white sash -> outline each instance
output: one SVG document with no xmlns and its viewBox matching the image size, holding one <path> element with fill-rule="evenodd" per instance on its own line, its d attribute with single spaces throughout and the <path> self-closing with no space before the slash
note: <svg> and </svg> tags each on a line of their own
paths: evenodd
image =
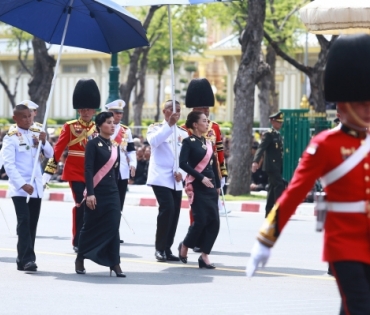
<svg viewBox="0 0 370 315">
<path fill-rule="evenodd" d="M 345 175 L 361 162 L 370 150 L 370 137 L 368 134 L 363 144 L 348 158 L 342 163 L 338 166 L 321 177 L 321 181 L 323 188 L 331 184 L 339 179 Z"/>
</svg>

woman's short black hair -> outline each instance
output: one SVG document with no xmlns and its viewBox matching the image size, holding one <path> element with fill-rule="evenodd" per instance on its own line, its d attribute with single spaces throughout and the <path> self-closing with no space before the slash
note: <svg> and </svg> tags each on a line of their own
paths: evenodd
<svg viewBox="0 0 370 315">
<path fill-rule="evenodd" d="M 197 111 L 192 111 L 188 114 L 187 119 L 185 124 L 186 128 L 189 128 L 193 129 L 193 124 L 198 122 L 202 114 L 203 115 L 204 115 L 203 112 Z"/>
<path fill-rule="evenodd" d="M 95 117 L 95 122 L 97 131 L 100 132 L 100 128 L 99 127 L 109 118 L 113 117 L 113 114 L 114 113 L 105 111 L 100 113 Z"/>
</svg>

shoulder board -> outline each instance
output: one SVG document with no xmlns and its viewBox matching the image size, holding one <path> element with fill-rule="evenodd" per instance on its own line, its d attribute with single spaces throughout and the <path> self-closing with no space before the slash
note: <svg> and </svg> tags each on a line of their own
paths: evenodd
<svg viewBox="0 0 370 315">
<path fill-rule="evenodd" d="M 187 132 L 188 132 L 188 130 L 180 126 L 178 126 L 179 129 L 184 131 Z"/>
<path fill-rule="evenodd" d="M 121 124 L 120 125 L 120 126 L 126 129 L 129 129 L 129 127 L 125 125 Z"/>
<path fill-rule="evenodd" d="M 78 121 L 79 120 L 76 119 L 66 122 L 66 124 L 72 124 Z"/>
<path fill-rule="evenodd" d="M 14 131 L 9 131 L 7 135 L 10 136 L 8 137 L 15 135 L 13 134 L 17 134 L 18 130 L 12 130 Z"/>
<path fill-rule="evenodd" d="M 149 126 L 150 127 L 152 127 L 161 125 L 161 123 L 154 123 Z"/>
<path fill-rule="evenodd" d="M 39 127 L 42 127 L 44 125 L 40 124 L 42 123 L 34 122 L 35 125 Z"/>
<path fill-rule="evenodd" d="M 41 131 L 41 129 L 39 128 L 32 127 L 28 129 L 33 132 L 37 132 L 40 133 Z"/>
</svg>

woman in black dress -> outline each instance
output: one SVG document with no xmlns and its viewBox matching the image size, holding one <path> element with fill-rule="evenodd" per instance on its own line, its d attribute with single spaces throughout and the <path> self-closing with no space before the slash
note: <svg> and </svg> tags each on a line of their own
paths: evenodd
<svg viewBox="0 0 370 315">
<path fill-rule="evenodd" d="M 183 263 L 187 263 L 187 254 L 188 248 L 193 248 L 196 246 L 200 246 L 202 253 L 198 260 L 199 268 L 215 269 L 214 265 L 210 263 L 208 256 L 210 253 L 219 231 L 218 197 L 219 195 L 220 181 L 217 169 L 217 161 L 212 148 L 212 144 L 205 139 L 202 135 L 206 133 L 208 129 L 208 118 L 201 112 L 193 111 L 187 116 L 186 127 L 193 130 L 193 134 L 183 140 L 181 149 L 179 166 L 187 173 L 186 184 L 185 190 L 190 200 L 194 221 L 189 230 L 184 240 L 179 246 L 179 258 Z"/>
<path fill-rule="evenodd" d="M 119 147 L 113 146 L 110 140 L 110 136 L 114 133 L 115 127 L 113 120 L 113 113 L 109 112 L 102 112 L 96 116 L 95 122 L 99 135 L 95 138 L 87 143 L 85 153 L 86 202 L 83 204 L 84 208 L 84 224 L 80 233 L 78 253 L 75 264 L 76 273 L 81 274 L 85 274 L 84 261 L 85 257 L 101 265 L 110 267 L 110 274 L 114 271 L 117 277 L 125 277 L 120 267 L 120 246 L 119 229 L 121 213 L 119 193 L 117 183 L 119 172 Z"/>
</svg>

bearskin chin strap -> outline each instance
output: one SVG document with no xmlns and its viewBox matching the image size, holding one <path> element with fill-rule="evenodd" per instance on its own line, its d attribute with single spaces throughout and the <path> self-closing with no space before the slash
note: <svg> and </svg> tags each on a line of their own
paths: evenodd
<svg viewBox="0 0 370 315">
<path fill-rule="evenodd" d="M 355 121 L 357 125 L 358 126 L 353 126 L 352 123 L 350 127 L 359 131 L 365 131 L 370 129 L 370 123 L 367 123 L 361 118 L 356 114 L 351 105 L 348 101 L 347 103 L 346 101 L 345 106 L 348 113 Z"/>
</svg>

